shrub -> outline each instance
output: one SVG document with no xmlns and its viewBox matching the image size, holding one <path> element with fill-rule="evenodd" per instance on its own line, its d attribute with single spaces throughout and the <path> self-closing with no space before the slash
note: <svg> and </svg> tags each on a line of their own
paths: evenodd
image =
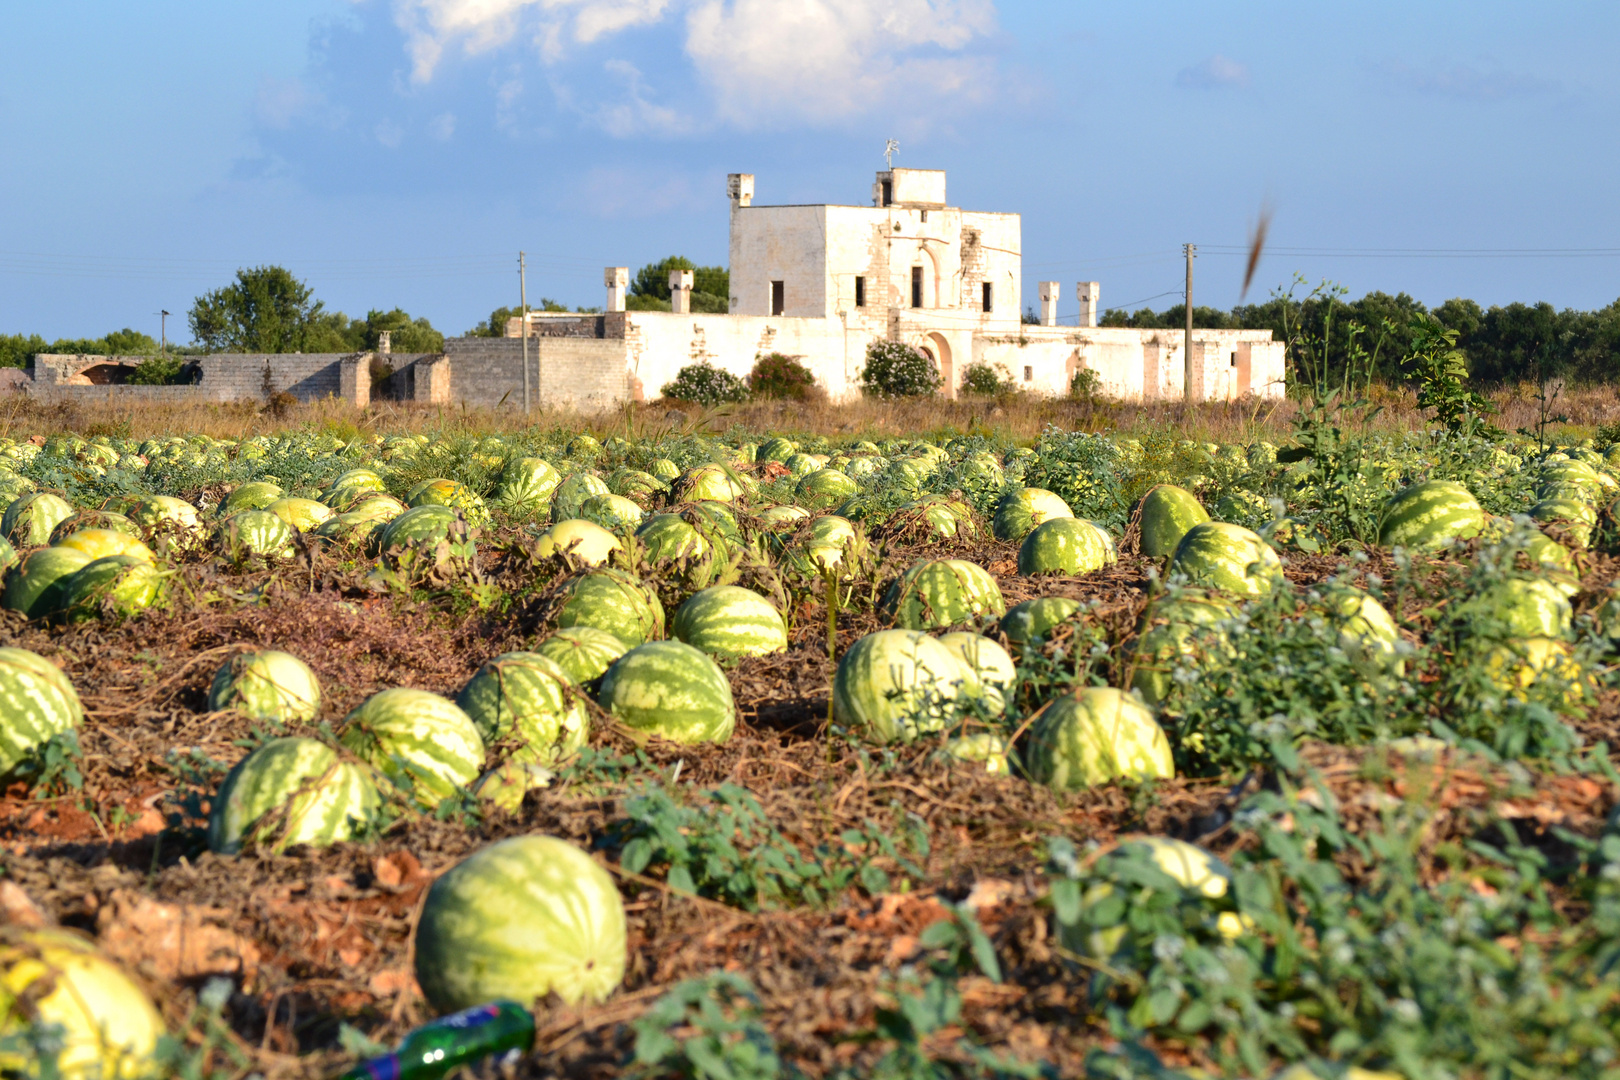
<svg viewBox="0 0 1620 1080">
<path fill-rule="evenodd" d="M 746 401 L 749 391 L 743 380 L 706 362 L 685 366 L 677 374 L 675 380 L 663 386 L 660 392 L 664 397 L 692 402 L 710 408 L 723 403 Z"/>
<path fill-rule="evenodd" d="M 970 394 L 982 396 L 993 396 L 1012 391 L 1015 387 L 1010 374 L 1002 365 L 993 366 L 979 362 L 968 365 L 963 374 L 962 390 Z"/>
<path fill-rule="evenodd" d="M 179 383 L 183 361 L 177 357 L 161 354 L 145 358 L 130 374 L 129 383 L 140 385 L 167 385 Z"/>
<path fill-rule="evenodd" d="M 796 358 L 774 352 L 757 358 L 754 366 L 747 378 L 748 389 L 753 396 L 760 398 L 802 400 L 807 397 L 815 381 L 812 372 Z"/>
<path fill-rule="evenodd" d="M 1069 397 L 1087 401 L 1091 401 L 1097 398 L 1101 389 L 1101 381 L 1096 371 L 1089 368 L 1078 368 L 1071 379 L 1069 390 Z"/>
<path fill-rule="evenodd" d="M 866 395 L 882 398 L 909 397 L 929 395 L 937 392 L 943 381 L 933 362 L 920 351 L 901 343 L 889 341 L 874 341 L 868 345 L 866 362 L 861 371 L 861 383 Z"/>
</svg>

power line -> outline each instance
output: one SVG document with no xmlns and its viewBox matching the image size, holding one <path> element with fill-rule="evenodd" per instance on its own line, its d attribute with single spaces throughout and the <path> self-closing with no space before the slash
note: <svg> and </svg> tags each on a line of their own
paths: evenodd
<svg viewBox="0 0 1620 1080">
<path fill-rule="evenodd" d="M 1620 257 L 1620 247 L 1604 248 L 1344 248 L 1268 247 L 1265 254 L 1319 257 L 1350 258 L 1565 258 L 1607 258 Z M 1208 253 L 1227 255 L 1237 254 L 1248 255 L 1249 245 L 1209 245 L 1200 249 Z"/>
</svg>

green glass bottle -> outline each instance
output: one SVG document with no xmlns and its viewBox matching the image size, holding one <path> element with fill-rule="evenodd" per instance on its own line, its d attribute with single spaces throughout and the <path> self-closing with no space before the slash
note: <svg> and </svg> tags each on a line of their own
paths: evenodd
<svg viewBox="0 0 1620 1080">
<path fill-rule="evenodd" d="M 529 1010 L 516 1002 L 503 1000 L 465 1010 L 411 1030 L 393 1053 L 361 1063 L 341 1075 L 338 1080 L 438 1080 L 457 1067 L 470 1064 L 493 1055 L 514 1059 L 530 1049 L 534 1036 L 534 1020 Z"/>
</svg>

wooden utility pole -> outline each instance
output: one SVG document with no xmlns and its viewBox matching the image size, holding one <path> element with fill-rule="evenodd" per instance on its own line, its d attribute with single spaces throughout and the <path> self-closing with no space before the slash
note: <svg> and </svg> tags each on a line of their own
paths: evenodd
<svg viewBox="0 0 1620 1080">
<path fill-rule="evenodd" d="M 1195 244 L 1183 244 L 1186 261 L 1185 316 L 1184 351 L 1184 399 L 1190 406 L 1195 400 L 1193 353 L 1193 267 L 1196 249 Z"/>
<path fill-rule="evenodd" d="M 524 409 L 526 417 L 532 412 L 530 371 L 529 362 L 529 326 L 527 318 L 526 287 L 526 257 L 524 252 L 520 251 L 520 306 L 521 316 L 520 327 L 522 339 L 524 398 Z"/>
</svg>

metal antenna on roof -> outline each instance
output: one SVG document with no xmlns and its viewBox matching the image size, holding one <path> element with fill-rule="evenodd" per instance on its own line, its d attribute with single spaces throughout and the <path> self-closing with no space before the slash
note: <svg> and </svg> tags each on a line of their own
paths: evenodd
<svg viewBox="0 0 1620 1080">
<path fill-rule="evenodd" d="M 885 158 L 887 167 L 892 171 L 892 161 L 893 155 L 901 149 L 898 140 L 890 138 L 886 140 Z"/>
</svg>

